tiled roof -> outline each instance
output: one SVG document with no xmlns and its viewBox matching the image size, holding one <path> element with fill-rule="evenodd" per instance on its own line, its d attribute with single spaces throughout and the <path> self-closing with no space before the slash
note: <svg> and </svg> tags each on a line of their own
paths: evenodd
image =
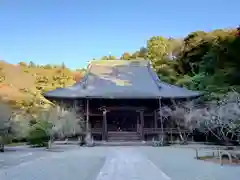
<svg viewBox="0 0 240 180">
<path fill-rule="evenodd" d="M 64 88 L 59 88 L 55 90 L 48 92 L 44 94 L 45 97 L 60 98 L 181 98 L 196 97 L 200 96 L 200 92 L 191 91 L 177 86 L 171 85 L 161 81 L 151 67 L 149 61 L 143 60 L 134 60 L 129 61 L 121 60 L 101 60 L 99 61 L 94 61 L 90 62 L 86 75 L 83 79 L 72 86 Z"/>
</svg>

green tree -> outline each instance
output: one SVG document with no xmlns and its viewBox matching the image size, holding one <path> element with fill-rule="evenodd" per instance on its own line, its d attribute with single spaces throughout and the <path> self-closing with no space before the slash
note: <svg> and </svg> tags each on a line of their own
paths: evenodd
<svg viewBox="0 0 240 180">
<path fill-rule="evenodd" d="M 127 52 L 123 53 L 123 55 L 119 58 L 122 60 L 131 60 L 131 54 Z"/>
<path fill-rule="evenodd" d="M 19 62 L 18 64 L 23 67 L 27 67 L 27 64 L 24 62 Z"/>
<path fill-rule="evenodd" d="M 158 36 L 154 36 L 147 41 L 147 47 L 148 57 L 153 63 L 161 59 L 163 59 L 167 56 L 170 49 L 170 47 L 168 41 L 164 37 Z"/>
<path fill-rule="evenodd" d="M 138 57 L 146 59 L 147 57 L 147 52 L 148 54 L 147 49 L 148 48 L 142 47 L 141 47 L 138 53 Z"/>
<path fill-rule="evenodd" d="M 61 68 L 63 69 L 67 68 L 66 67 L 65 63 L 63 62 L 62 61 Z"/>
<path fill-rule="evenodd" d="M 4 147 L 5 141 L 7 137 L 8 136 L 11 129 L 11 122 L 12 110 L 6 103 L 0 102 L 0 152 L 4 152 Z"/>
<path fill-rule="evenodd" d="M 29 63 L 29 67 L 32 68 L 36 67 L 36 66 L 31 60 Z"/>
</svg>

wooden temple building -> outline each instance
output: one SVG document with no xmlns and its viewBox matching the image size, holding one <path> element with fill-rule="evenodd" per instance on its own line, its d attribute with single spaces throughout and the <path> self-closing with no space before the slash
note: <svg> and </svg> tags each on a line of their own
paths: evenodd
<svg viewBox="0 0 240 180">
<path fill-rule="evenodd" d="M 95 140 L 113 141 L 120 140 L 144 140 L 162 133 L 166 125 L 159 114 L 163 105 L 171 102 L 170 100 L 180 101 L 192 98 L 196 98 L 201 95 L 197 92 L 191 91 L 177 86 L 171 85 L 161 81 L 157 75 L 153 70 L 149 61 L 143 60 L 133 60 L 129 61 L 121 60 L 102 60 L 90 62 L 85 75 L 80 82 L 78 82 L 72 86 L 64 88 L 60 88 L 46 93 L 44 95 L 48 100 L 61 103 L 70 107 L 74 107 L 79 113 L 83 114 L 86 122 L 86 131 L 90 131 Z"/>
</svg>

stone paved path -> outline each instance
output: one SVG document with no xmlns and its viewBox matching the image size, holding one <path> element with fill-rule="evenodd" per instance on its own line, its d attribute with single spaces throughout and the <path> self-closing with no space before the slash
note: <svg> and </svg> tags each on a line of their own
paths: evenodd
<svg viewBox="0 0 240 180">
<path fill-rule="evenodd" d="M 140 153 L 139 154 L 136 150 L 130 149 L 123 149 L 123 148 L 117 150 L 110 155 L 107 159 L 97 178 L 97 180 L 147 180 L 170 180 L 170 177 L 169 177 L 157 167 L 149 160 Z"/>
</svg>

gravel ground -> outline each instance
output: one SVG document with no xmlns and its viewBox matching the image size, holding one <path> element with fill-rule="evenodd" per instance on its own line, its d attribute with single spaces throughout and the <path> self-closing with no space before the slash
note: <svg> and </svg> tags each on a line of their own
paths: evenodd
<svg viewBox="0 0 240 180">
<path fill-rule="evenodd" d="M 240 167 L 238 166 L 225 165 L 223 166 L 211 162 L 207 162 L 199 160 L 194 159 L 195 155 L 195 151 L 190 148 L 183 148 L 161 147 L 155 148 L 142 148 L 141 151 L 144 154 L 158 167 L 169 176 L 170 176 L 172 180 L 240 180 Z"/>
<path fill-rule="evenodd" d="M 0 153 L 0 169 L 3 168 L 8 168 L 19 165 L 20 164 L 35 160 L 36 159 L 47 156 L 50 156 L 59 152 L 62 152 L 75 149 L 79 149 L 79 146 L 73 146 L 69 145 L 71 146 L 54 146 L 54 148 L 50 151 L 46 151 L 46 149 L 44 148 L 30 148 L 27 146 L 8 147 L 4 148 L 7 150 L 3 153 Z"/>
<path fill-rule="evenodd" d="M 29 148 L 25 148 L 25 150 L 16 149 L 16 152 L 8 152 L 5 154 L 0 154 L 0 180 L 80 180 L 163 180 L 239 180 L 240 174 L 240 167 L 226 166 L 222 166 L 209 162 L 199 161 L 194 159 L 195 152 L 191 149 L 185 148 L 157 147 L 95 147 L 83 148 L 71 146 L 65 146 L 65 148 L 59 147 L 54 148 L 51 152 L 41 149 L 33 150 Z M 5 164 L 6 165 L 1 167 L 1 164 Z"/>
<path fill-rule="evenodd" d="M 29 161 L 24 162 L 14 166 L 0 170 L 0 179 L 3 180 L 69 180 L 73 180 L 77 179 L 86 180 L 95 180 L 99 172 L 105 161 L 105 155 L 96 149 L 94 152 L 92 148 L 77 148 L 79 149 L 74 149 L 61 152 L 45 152 L 45 154 L 34 159 Z"/>
</svg>

